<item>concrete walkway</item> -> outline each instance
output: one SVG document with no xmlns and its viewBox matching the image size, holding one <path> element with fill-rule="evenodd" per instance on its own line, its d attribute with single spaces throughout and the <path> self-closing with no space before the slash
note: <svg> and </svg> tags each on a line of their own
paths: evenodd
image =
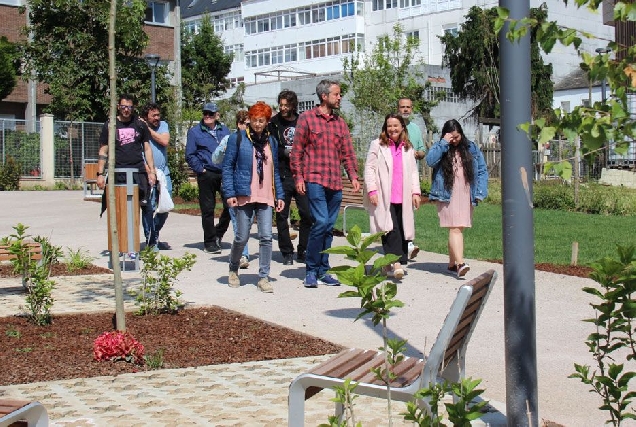
<svg viewBox="0 0 636 427">
<path fill-rule="evenodd" d="M 160 371 L 105 377 L 0 387 L 0 396 L 38 400 L 46 406 L 54 425 L 144 426 L 149 425 L 206 425 L 277 426 L 286 424 L 287 388 L 293 378 L 325 357 L 306 358 Z M 198 256 L 193 271 L 181 274 L 179 286 L 185 301 L 198 306 L 219 305 L 350 347 L 377 348 L 381 343 L 381 335 L 367 320 L 353 321 L 359 311 L 358 300 L 336 298 L 343 289 L 326 287 L 306 290 L 302 285 L 304 265 L 284 266 L 275 241 L 271 275 L 275 290 L 273 294 L 262 294 L 256 288 L 258 264 L 256 259 L 241 275 L 244 286 L 236 290 L 227 286 L 227 259 L 231 238 L 231 228 L 225 236 L 221 255 L 210 255 L 202 252 L 200 217 L 171 214 L 161 237 L 172 245 L 173 249 L 164 253 L 175 257 L 190 251 Z M 592 316 L 588 296 L 580 290 L 594 281 L 536 271 L 537 343 L 539 382 L 539 418 L 571 426 L 601 426 L 606 417 L 597 407 L 601 404 L 579 381 L 566 378 L 573 370 L 573 363 L 592 363 L 584 341 L 591 330 L 582 320 Z M 98 265 L 108 266 L 106 218 L 98 219 L 99 204 L 82 200 L 81 192 L 52 192 L 0 192 L 0 236 L 9 235 L 17 222 L 29 225 L 31 234 L 48 236 L 54 245 L 86 250 L 95 257 Z M 390 334 L 409 339 L 408 355 L 426 355 L 433 342 L 461 282 L 445 273 L 446 255 L 421 252 L 400 285 L 398 297 L 406 304 L 389 319 Z M 482 378 L 486 396 L 500 410 L 505 399 L 505 378 L 502 265 L 471 261 L 470 278 L 490 268 L 498 270 L 500 277 L 471 340 L 467 356 L 467 376 Z M 109 286 L 110 276 L 59 279 L 52 313 L 80 311 L 112 310 L 113 300 Z M 385 402 L 377 399 L 359 398 L 358 415 L 365 426 L 386 425 Z M 326 422 L 332 410 L 331 392 L 324 392 L 308 401 L 307 426 Z M 0 282 L 0 316 L 15 314 L 19 298 L 2 290 L 15 285 L 4 280 Z M 138 281 L 139 273 L 127 272 L 123 276 L 128 286 Z M 257 251 L 256 239 L 250 239 L 251 254 Z M 342 264 L 344 259 L 333 256 L 332 265 Z M 343 238 L 336 238 L 333 245 L 346 244 Z M 397 403 L 397 413 L 404 407 Z"/>
</svg>

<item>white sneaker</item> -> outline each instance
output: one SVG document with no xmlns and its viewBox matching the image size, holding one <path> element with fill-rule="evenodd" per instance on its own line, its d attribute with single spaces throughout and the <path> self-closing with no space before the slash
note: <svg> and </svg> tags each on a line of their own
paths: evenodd
<svg viewBox="0 0 636 427">
<path fill-rule="evenodd" d="M 409 259 L 415 259 L 420 250 L 420 248 L 419 247 L 412 244 L 410 241 L 408 249 L 409 255 Z"/>
<path fill-rule="evenodd" d="M 240 257 L 239 268 L 244 269 L 248 268 L 249 266 L 249 261 L 247 257 L 245 256 Z"/>
</svg>

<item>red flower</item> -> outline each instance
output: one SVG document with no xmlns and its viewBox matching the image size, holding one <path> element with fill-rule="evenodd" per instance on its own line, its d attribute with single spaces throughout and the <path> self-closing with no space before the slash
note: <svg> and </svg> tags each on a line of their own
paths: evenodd
<svg viewBox="0 0 636 427">
<path fill-rule="evenodd" d="M 94 342 L 94 359 L 98 361 L 106 360 L 115 361 L 122 360 L 133 363 L 144 364 L 144 348 L 129 332 L 114 331 L 112 332 L 106 332 L 99 336 Z"/>
</svg>

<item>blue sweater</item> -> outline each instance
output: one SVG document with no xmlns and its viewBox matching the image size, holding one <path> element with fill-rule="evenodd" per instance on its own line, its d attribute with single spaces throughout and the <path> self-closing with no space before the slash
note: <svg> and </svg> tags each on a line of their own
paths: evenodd
<svg viewBox="0 0 636 427">
<path fill-rule="evenodd" d="M 449 143 L 444 139 L 442 139 L 431 147 L 426 156 L 426 161 L 429 166 L 433 168 L 433 175 L 429 199 L 444 202 L 450 202 L 451 192 L 445 189 L 443 174 L 441 170 L 441 159 L 449 149 Z M 478 200 L 484 200 L 488 194 L 488 174 L 487 167 L 481 152 L 474 142 L 469 141 L 469 151 L 473 158 L 473 169 L 475 176 L 470 188 L 471 198 L 471 204 L 476 205 Z"/>
<path fill-rule="evenodd" d="M 239 196 L 250 196 L 252 179 L 254 155 L 253 146 L 252 142 L 248 138 L 245 130 L 241 130 L 241 139 L 240 148 L 237 149 L 237 140 L 238 132 L 231 134 L 228 140 L 222 167 L 223 194 L 226 199 Z M 277 149 L 278 144 L 276 139 L 270 135 L 269 144 L 272 153 L 274 180 L 275 200 L 284 199 L 284 192 L 279 173 Z"/>
</svg>

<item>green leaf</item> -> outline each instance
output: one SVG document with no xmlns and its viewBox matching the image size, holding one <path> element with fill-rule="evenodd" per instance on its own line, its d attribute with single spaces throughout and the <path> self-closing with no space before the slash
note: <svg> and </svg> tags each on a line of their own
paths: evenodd
<svg viewBox="0 0 636 427">
<path fill-rule="evenodd" d="M 552 127 L 545 127 L 541 129 L 541 130 L 539 138 L 539 144 L 544 144 L 550 141 L 555 138 L 554 137 L 556 132 L 556 128 Z"/>
</svg>

